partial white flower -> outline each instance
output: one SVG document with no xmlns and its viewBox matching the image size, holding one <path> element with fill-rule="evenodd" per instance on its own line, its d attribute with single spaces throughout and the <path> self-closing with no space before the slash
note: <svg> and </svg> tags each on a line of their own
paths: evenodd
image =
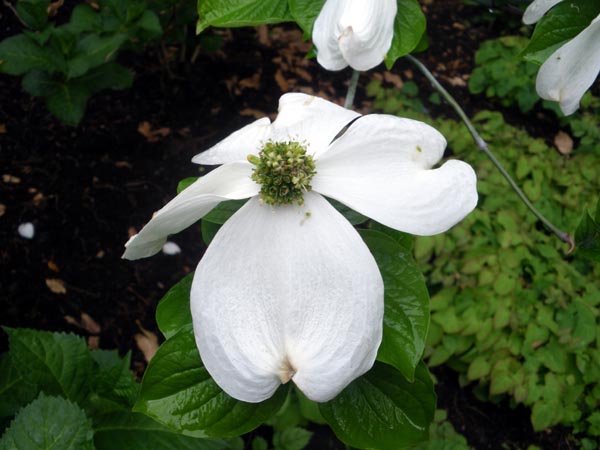
<svg viewBox="0 0 600 450">
<path fill-rule="evenodd" d="M 536 89 L 541 98 L 559 102 L 562 112 L 566 115 L 572 114 L 579 108 L 579 104 L 582 97 L 595 81 L 600 71 L 600 15 L 594 19 L 590 25 L 574 38 L 554 52 L 544 63 L 539 70 L 536 81 Z"/>
<path fill-rule="evenodd" d="M 535 0 L 529 5 L 524 13 L 523 18 L 523 22 L 526 24 L 533 24 L 540 20 L 543 15 L 562 0 Z"/>
<path fill-rule="evenodd" d="M 181 249 L 177 243 L 171 241 L 167 241 L 163 246 L 162 248 L 162 252 L 167 255 L 174 255 L 179 254 L 181 253 Z"/>
<path fill-rule="evenodd" d="M 31 222 L 27 222 L 19 225 L 17 231 L 19 235 L 23 238 L 27 239 L 31 239 L 33 238 L 35 234 L 35 230 L 34 226 Z"/>
<path fill-rule="evenodd" d="M 431 169 L 442 157 L 446 143 L 442 135 L 427 124 L 386 115 L 361 115 L 319 98 L 297 93 L 282 96 L 277 120 L 260 119 L 238 131 L 192 160 L 202 164 L 223 164 L 176 196 L 126 245 L 125 258 L 136 259 L 158 252 L 168 236 L 198 220 L 224 199 L 251 198 L 219 230 L 196 269 L 191 294 L 191 307 L 196 341 L 204 365 L 223 391 L 242 401 L 259 402 L 270 397 L 281 384 L 292 380 L 308 398 L 322 403 L 331 399 L 353 380 L 367 371 L 373 365 L 382 336 L 383 282 L 376 263 L 358 233 L 322 195 L 333 198 L 390 227 L 419 235 L 441 233 L 459 221 L 477 205 L 476 174 L 468 164 L 453 160 L 436 169 Z M 294 201 L 288 205 L 277 202 L 289 194 Z M 292 171 L 279 176 L 284 165 Z M 345 134 L 336 137 L 351 122 Z"/>
<path fill-rule="evenodd" d="M 397 0 L 327 0 L 314 24 L 312 37 L 317 49 L 317 60 L 326 70 L 341 70 L 349 65 L 356 70 L 364 71 L 373 68 L 382 62 L 391 45 L 394 33 L 394 21 L 397 10 Z"/>
</svg>

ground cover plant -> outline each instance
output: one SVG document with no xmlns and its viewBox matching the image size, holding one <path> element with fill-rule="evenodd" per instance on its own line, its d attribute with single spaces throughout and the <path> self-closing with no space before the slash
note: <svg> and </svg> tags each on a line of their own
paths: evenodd
<svg viewBox="0 0 600 450">
<path fill-rule="evenodd" d="M 555 424 L 566 425 L 571 442 L 591 448 L 596 444 L 594 418 L 595 290 L 598 214 L 593 209 L 596 174 L 592 174 L 597 148 L 594 142 L 595 98 L 589 95 L 583 100 L 587 121 L 564 129 L 571 134 L 571 143 L 562 136 L 551 134 L 563 156 L 539 157 L 552 150 L 543 142 L 506 123 L 499 112 L 483 111 L 474 115 L 475 145 L 460 123 L 427 115 L 430 110 L 444 111 L 444 103 L 453 101 L 441 87 L 426 98 L 418 95 L 426 80 L 435 81 L 419 61 L 407 56 L 405 63 L 394 61 L 412 51 L 426 49 L 422 6 L 427 13 L 432 4 L 419 5 L 416 1 L 385 2 L 382 15 L 395 32 L 380 32 L 392 41 L 385 62 L 398 70 L 369 76 L 376 80 L 366 91 L 375 98 L 374 103 L 360 91 L 364 84 L 356 72 L 340 76 L 321 71 L 320 78 L 337 80 L 332 84 L 315 81 L 307 92 L 333 97 L 347 109 L 306 94 L 289 94 L 281 96 L 279 115 L 273 114 L 277 100 L 291 85 L 299 86 L 289 75 L 282 75 L 309 53 L 325 68 L 338 70 L 346 66 L 368 71 L 384 59 L 384 51 L 372 60 L 330 32 L 348 17 L 336 15 L 345 2 L 273 1 L 256 8 L 254 2 L 199 2 L 198 32 L 210 26 L 225 29 L 217 41 L 232 42 L 229 27 L 259 25 L 257 40 L 266 49 L 283 36 L 284 52 L 268 50 L 254 59 L 259 71 L 242 79 L 234 75 L 221 85 L 239 109 L 258 120 L 246 126 L 248 118 L 215 135 L 225 95 L 217 96 L 216 106 L 203 105 L 206 117 L 215 116 L 206 124 L 205 119 L 191 118 L 208 136 L 185 153 L 208 165 L 224 164 L 210 172 L 158 167 L 168 159 L 142 153 L 159 164 L 155 170 L 159 184 L 170 178 L 170 189 L 159 189 L 161 198 L 143 200 L 142 211 L 133 218 L 112 205 L 87 217 L 107 228 L 101 217 L 121 216 L 121 233 L 130 235 L 125 256 L 134 259 L 163 251 L 160 281 L 140 289 L 127 285 L 150 325 L 156 309 L 156 323 L 165 341 L 132 320 L 137 345 L 144 355 L 135 363 L 142 387 L 122 404 L 123 413 L 170 437 L 174 432 L 193 447 L 215 442 L 219 445 L 248 448 L 339 448 L 340 444 L 359 448 L 411 448 L 416 443 L 430 438 L 418 448 L 469 447 L 444 421 L 444 412 L 436 414 L 436 424 L 427 430 L 434 417 L 435 390 L 422 356 L 431 368 L 444 361 L 462 374 L 462 384 L 470 380 L 481 381 L 475 392 L 484 400 L 500 401 L 508 395 L 515 403 L 530 406 L 533 426 L 541 431 Z M 19 448 L 14 439 L 27 427 L 28 415 L 42 417 L 47 406 L 58 406 L 81 422 L 80 445 L 101 445 L 93 442 L 102 429 L 97 414 L 87 401 L 106 394 L 92 389 L 79 398 L 29 377 L 14 336 L 31 334 L 38 339 L 76 341 L 76 337 L 7 328 L 10 353 L 2 360 L 12 366 L 10 380 L 22 379 L 44 391 L 38 399 L 23 398 L 6 416 L 11 418 L 1 442 L 9 448 Z M 276 319 L 284 311 L 276 304 L 264 317 L 253 299 L 289 261 L 277 252 L 317 226 L 324 242 L 336 242 L 336 255 L 345 258 L 330 258 L 320 253 L 319 243 L 288 248 L 285 255 L 301 269 L 291 280 L 297 280 L 295 302 L 307 323 L 331 310 L 337 326 L 325 319 L 308 336 L 294 335 L 294 321 Z M 68 294 L 75 298 L 74 315 L 65 316 L 65 321 L 93 338 L 87 344 L 92 348 L 116 338 L 80 315 L 80 308 L 96 308 L 97 314 L 113 296 L 100 291 L 104 301 L 88 286 L 77 286 L 74 271 L 81 269 L 50 254 L 43 261 L 47 289 L 56 297 Z M 540 51 L 551 58 L 595 32 L 593 5 L 582 1 L 577 26 L 556 41 L 544 35 L 544 30 L 569 12 L 564 6 L 542 11 L 531 22 L 545 14 L 529 46 L 542 65 L 538 79 L 549 80 Z M 228 67 L 221 55 L 202 56 L 194 50 L 191 59 L 185 31 L 165 46 L 165 35 L 152 54 L 163 66 L 164 81 L 178 79 L 174 71 L 205 73 L 193 65 L 197 58 Z M 497 170 L 474 149 L 512 148 L 500 154 L 526 195 L 539 209 L 536 220 L 516 197 L 496 194 L 507 186 Z M 102 157 L 100 177 L 93 175 L 92 191 L 115 188 L 105 164 L 130 170 L 137 160 L 119 158 L 119 150 L 90 141 L 91 150 Z M 147 142 L 173 143 L 175 133 L 183 144 L 190 143 L 190 131 L 173 120 L 172 125 L 154 129 L 148 122 L 138 122 L 135 128 Z M 469 166 L 456 160 L 466 159 L 478 169 L 480 207 L 466 222 L 442 237 L 416 239 L 403 233 L 436 234 L 459 222 L 474 206 Z M 397 153 L 383 156 L 387 138 L 394 148 L 411 149 L 412 160 L 402 163 L 413 168 L 400 177 L 386 178 L 399 158 Z M 26 166 L 21 172 L 28 181 L 27 171 L 39 164 L 17 159 L 2 180 L 10 194 L 21 192 L 21 178 L 9 173 Z M 136 185 L 115 189 L 115 195 L 106 196 L 121 206 L 129 201 L 128 211 L 135 211 L 150 182 L 137 194 L 120 195 Z M 134 271 L 139 283 L 149 279 L 145 271 L 152 263 L 140 262 L 137 270 L 117 260 L 121 252 L 112 246 L 107 258 L 122 271 Z M 558 102 L 564 113 L 579 105 L 578 91 L 560 99 L 546 92 L 541 84 L 540 94 Z M 249 182 L 228 190 L 223 174 L 248 173 L 242 178 L 263 185 L 259 191 Z M 252 232 L 251 222 L 241 222 L 242 216 L 259 220 L 265 210 L 299 212 L 300 214 L 265 215 L 258 234 Z M 446 141 L 424 122 L 432 124 L 446 136 L 453 158 L 438 169 L 430 169 L 441 158 Z M 196 244 L 180 246 L 166 240 L 202 216 L 201 222 L 181 238 Z M 307 39 L 312 33 L 316 49 L 309 50 L 294 25 L 265 28 L 264 23 L 297 22 Z M 271 76 L 280 92 L 271 93 L 268 101 L 258 102 L 253 91 L 269 84 Z M 282 334 L 301 350 L 264 350 Z M 341 237 L 364 253 L 360 260 L 374 262 L 352 269 L 353 259 Z M 336 341 L 345 352 L 333 353 L 322 362 L 307 357 L 317 347 L 325 354 Z M 339 298 L 355 298 L 349 306 L 321 287 L 325 278 L 344 292 Z M 99 350 L 80 356 L 81 367 L 90 364 L 102 372 L 101 362 L 96 361 Z M 31 239 L 36 244 L 33 224 L 19 224 L 20 239 Z M 333 189 L 329 179 L 337 175 L 352 181 L 345 190 Z M 494 448 L 503 438 L 476 439 L 477 448 Z M 363 159 L 353 143 L 382 152 Z M 114 352 L 111 361 L 117 363 L 130 382 L 127 359 L 121 360 Z M 106 259 L 105 244 L 96 243 L 91 258 Z M 462 327 L 467 322 L 472 328 L 492 324 L 489 336 Z M 179 194 L 142 229 L 155 208 Z M 157 13 L 162 31 L 177 27 Z M 546 334 L 533 342 L 527 341 L 527 329 Z M 577 244 L 574 256 L 561 257 L 566 245 Z M 337 364 L 344 368 L 344 379 L 327 371 Z M 520 226 L 536 227 L 534 238 L 519 232 Z M 292 172 L 277 178 L 284 157 Z M 503 445 L 542 444 L 544 437 Z M 45 205 L 44 194 L 34 189 L 36 206 Z M 243 293 L 244 303 L 229 301 L 236 289 Z M 455 193 L 446 204 L 435 189 Z M 482 304 L 475 300 L 493 291 L 498 296 Z M 353 283 L 365 275 L 370 292 Z M 363 116 L 351 111 L 356 93 Z M 386 135 L 402 129 L 404 138 L 394 141 Z M 579 158 L 585 164 L 579 171 L 567 163 Z M 210 92 L 218 83 L 211 85 L 205 79 L 199 91 Z M 156 306 L 157 293 L 175 284 Z M 437 185 L 419 184 L 436 173 Z M 68 21 L 72 11 L 66 9 L 56 22 Z M 191 274 L 204 248 L 208 248 L 195 274 Z M 11 224 L 15 219 L 14 201 L 8 204 Z M 28 288 L 10 283 L 12 295 Z M 295 74 L 306 81 L 313 80 L 307 70 Z M 550 116 L 550 122 L 567 127 L 567 121 Z M 275 378 L 263 374 L 275 361 Z M 462 86 L 467 77 L 444 78 Z M 26 249 L 25 261 L 35 255 L 35 246 Z M 347 319 L 355 334 L 341 332 Z M 324 305 L 309 302 L 311 298 L 327 297 Z M 90 386 L 97 386 L 96 374 L 88 374 Z M 312 295 L 302 296 L 301 291 L 318 286 Z M 112 53 L 98 67 L 114 63 Z M 125 115 L 116 119 L 131 126 L 131 119 Z M 138 426 L 130 438 L 143 439 Z M 430 323 L 428 286 L 433 297 Z M 372 111 L 383 110 L 389 116 L 368 115 Z M 184 89 L 178 94 L 187 104 L 189 96 Z M 137 37 L 128 34 L 127 43 L 137 44 Z M 76 189 L 89 199 L 90 188 Z M 245 433 L 244 443 L 229 440 Z M 351 77 L 347 94 L 341 82 Z M 410 116 L 417 121 L 396 119 L 395 115 Z M 305 61 L 299 65 L 315 69 L 315 63 Z M 583 214 L 584 220 L 574 235 L 572 232 Z M 195 246 L 195 254 L 177 256 Z M 60 312 L 74 306 L 57 303 Z M 182 151 L 165 147 L 172 157 Z M 265 61 L 274 56 L 275 71 Z M 246 263 L 263 270 L 248 272 Z M 123 282 L 115 276 L 115 292 Z M 304 368 L 316 374 L 303 378 Z M 161 100 L 158 118 L 166 111 Z M 517 322 L 529 319 L 526 330 Z M 366 203 L 361 200 L 367 191 L 371 196 Z M 497 7 L 514 8 L 510 1 Z M 189 14 L 179 23 L 189 25 Z M 489 362 L 489 372 L 478 370 Z M 172 66 L 173 55 L 182 65 Z M 189 11 L 180 3 L 169 5 Z M 382 82 L 397 89 L 382 89 Z M 78 348 L 85 349 L 85 342 L 78 340 Z M 295 129 L 294 116 L 302 117 Z M 555 235 L 543 231 L 544 223 Z M 103 241 L 115 239 L 103 233 Z M 565 169 L 559 176 L 552 169 Z M 102 275 L 97 285 L 106 285 Z"/>
</svg>

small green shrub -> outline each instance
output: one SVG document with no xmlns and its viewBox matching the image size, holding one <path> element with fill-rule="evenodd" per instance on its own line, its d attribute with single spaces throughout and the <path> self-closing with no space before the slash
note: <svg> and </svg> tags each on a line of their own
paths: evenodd
<svg viewBox="0 0 600 450">
<path fill-rule="evenodd" d="M 534 428 L 538 431 L 557 424 L 570 426 L 584 437 L 581 446 L 597 445 L 600 434 L 600 357 L 599 342 L 600 268 L 587 261 L 565 255 L 566 247 L 555 236 L 546 232 L 511 190 L 501 175 L 483 153 L 477 150 L 464 126 L 452 120 L 429 118 L 423 114 L 416 114 L 417 118 L 431 123 L 447 137 L 451 153 L 475 166 L 478 177 L 479 204 L 474 212 L 448 232 L 434 237 L 418 237 L 415 242 L 416 258 L 425 272 L 432 295 L 432 317 L 426 353 L 430 365 L 447 364 L 460 372 L 462 385 L 477 382 L 476 393 L 481 397 L 494 401 L 508 395 L 514 403 L 521 403 L 532 408 L 531 418 Z M 514 175 L 528 196 L 549 219 L 572 232 L 586 206 L 591 207 L 600 189 L 600 155 L 575 149 L 570 158 L 560 155 L 541 140 L 532 138 L 523 130 L 506 124 L 501 113 L 482 111 L 474 119 L 475 125 L 510 173 Z M 404 101 L 402 92 L 378 91 L 374 108 L 404 116 L 404 109 L 395 107 Z"/>
<path fill-rule="evenodd" d="M 130 354 L 121 359 L 116 351 L 96 350 L 90 351 L 84 339 L 71 334 L 5 328 L 9 338 L 10 352 L 0 355 L 0 450 L 24 449 L 33 450 L 55 449 L 110 450 L 117 448 L 132 450 L 214 450 L 240 448 L 240 440 L 201 439 L 177 434 L 140 413 L 132 413 L 131 409 L 138 395 L 139 385 L 130 371 Z"/>
</svg>

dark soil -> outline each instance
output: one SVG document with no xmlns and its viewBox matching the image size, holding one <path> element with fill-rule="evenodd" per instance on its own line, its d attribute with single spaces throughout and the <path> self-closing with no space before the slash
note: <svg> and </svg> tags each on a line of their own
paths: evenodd
<svg viewBox="0 0 600 450">
<path fill-rule="evenodd" d="M 139 376 L 145 367 L 144 357 L 134 337 L 144 329 L 159 334 L 153 317 L 157 302 L 170 286 L 194 269 L 204 250 L 197 225 L 173 237 L 183 251 L 177 256 L 158 255 L 134 263 L 120 259 L 129 234 L 142 227 L 156 210 L 174 196 L 178 180 L 198 174 L 198 167 L 190 163 L 190 158 L 260 115 L 275 115 L 278 97 L 285 91 L 300 90 L 325 96 L 340 103 L 350 71 L 330 74 L 313 62 L 303 59 L 307 44 L 297 45 L 301 33 L 289 26 L 261 30 L 241 29 L 223 33 L 226 45 L 216 53 L 201 53 L 193 65 L 190 61 L 166 63 L 158 48 L 149 48 L 142 54 L 121 55 L 119 59 L 136 73 L 133 88 L 122 92 L 107 91 L 92 98 L 83 121 L 76 129 L 61 124 L 47 112 L 42 100 L 22 92 L 19 78 L 0 75 L 0 129 L 7 130 L 0 135 L 0 241 L 0 325 L 77 333 L 87 338 L 90 346 L 133 352 L 134 370 Z M 523 408 L 511 410 L 506 402 L 496 405 L 477 401 L 469 391 L 458 387 L 456 375 L 448 369 L 437 369 L 439 406 L 448 410 L 450 420 L 475 449 L 524 448 L 533 443 L 545 449 L 569 449 L 566 429 L 534 434 L 529 423 L 529 411 Z M 486 8 L 464 8 L 461 1 L 426 1 L 431 48 L 421 58 L 445 81 L 471 73 L 474 52 L 482 40 L 506 34 L 506 20 L 485 21 Z M 470 113 L 489 106 L 484 98 L 469 96 L 465 86 L 451 88 Z M 0 39 L 16 33 L 21 28 L 10 11 L 3 8 L 0 19 Z M 168 128 L 168 135 L 152 143 L 137 128 L 145 121 L 154 129 Z M 30 241 L 19 236 L 16 228 L 25 221 L 35 224 L 35 236 Z M 331 438 L 322 428 L 318 428 L 321 449 Z M 406 78 L 407 64 L 398 64 L 393 72 Z M 357 103 L 362 110 L 369 101 L 359 89 Z M 6 336 L 0 332 L 0 351 L 7 348 Z M 55 293 L 56 283 L 64 283 L 65 293 Z"/>
</svg>

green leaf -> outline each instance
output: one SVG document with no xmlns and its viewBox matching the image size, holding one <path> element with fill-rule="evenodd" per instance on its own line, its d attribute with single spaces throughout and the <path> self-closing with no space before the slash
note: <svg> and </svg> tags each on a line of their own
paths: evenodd
<svg viewBox="0 0 600 450">
<path fill-rule="evenodd" d="M 320 405 L 321 412 L 339 439 L 351 446 L 362 449 L 394 450 L 407 447 L 428 438 L 428 426 L 434 418 L 436 399 L 431 378 L 423 363 L 418 366 L 413 383 L 407 382 L 403 375 L 392 367 L 381 363 L 377 363 L 370 371 L 350 384 L 344 391 L 331 401 Z"/>
<path fill-rule="evenodd" d="M 369 220 L 368 217 L 358 213 L 342 203 L 330 198 L 326 200 L 352 224 L 355 225 L 361 224 Z"/>
<path fill-rule="evenodd" d="M 535 30 L 529 43 L 522 53 L 522 56 L 526 59 L 541 64 L 549 57 L 551 53 L 567 41 L 573 38 L 589 25 L 594 18 L 600 14 L 600 3 L 596 0 L 569 0 L 571 1 L 559 3 L 548 12 L 544 16 L 537 24 Z"/>
<path fill-rule="evenodd" d="M 45 96 L 55 88 L 55 83 L 51 75 L 47 72 L 35 69 L 25 74 L 22 80 L 22 88 L 32 96 Z"/>
<path fill-rule="evenodd" d="M 136 25 L 149 34 L 148 38 L 152 38 L 158 36 L 163 32 L 158 16 L 152 10 L 146 9 L 142 15 Z"/>
<path fill-rule="evenodd" d="M 46 95 L 46 103 L 48 110 L 60 120 L 68 125 L 75 126 L 79 123 L 84 114 L 88 99 L 91 94 L 89 90 L 76 80 L 62 82 L 54 82 L 52 88 Z"/>
<path fill-rule="evenodd" d="M 78 41 L 73 58 L 67 61 L 68 69 L 68 77 L 75 78 L 85 74 L 90 69 L 106 63 L 114 56 L 116 52 L 128 37 L 124 33 L 119 33 L 111 36 L 101 36 L 97 34 L 91 34 Z"/>
<path fill-rule="evenodd" d="M 91 356 L 96 364 L 94 371 L 92 402 L 98 410 L 105 411 L 123 409 L 130 410 L 134 403 L 138 393 L 139 387 L 134 376 L 130 369 L 131 363 L 130 352 L 123 359 L 119 356 L 117 351 L 96 350 L 91 352 Z"/>
<path fill-rule="evenodd" d="M 55 72 L 58 68 L 56 61 L 60 60 L 61 56 L 54 50 L 50 48 L 45 48 L 41 46 L 29 37 L 23 34 L 19 34 L 8 38 L 0 42 L 0 72 L 12 75 L 22 75 L 34 69 L 44 70 L 48 72 Z"/>
<path fill-rule="evenodd" d="M 245 204 L 247 200 L 243 199 L 244 200 L 230 200 L 222 202 L 216 207 L 203 217 L 202 220 L 216 224 L 220 225 L 224 223 L 240 208 Z"/>
<path fill-rule="evenodd" d="M 411 252 L 414 245 L 414 236 L 388 227 L 381 224 L 372 220 L 370 221 L 369 227 L 370 229 L 381 232 L 387 235 L 395 240 L 402 247 L 407 251 Z"/>
<path fill-rule="evenodd" d="M 555 424 L 560 420 L 562 407 L 558 399 L 551 401 L 541 401 L 534 404 L 532 409 L 531 420 L 535 431 L 541 431 Z"/>
<path fill-rule="evenodd" d="M 268 447 L 268 442 L 263 438 L 259 436 L 256 436 L 252 441 L 251 449 L 254 450 L 268 450 L 269 446 Z"/>
<path fill-rule="evenodd" d="M 192 273 L 187 275 L 171 288 L 160 301 L 156 310 L 156 323 L 166 339 L 169 339 L 185 326 L 189 326 L 192 322 L 190 307 L 190 292 L 194 274 Z"/>
<path fill-rule="evenodd" d="M 111 62 L 89 70 L 85 75 L 73 80 L 84 87 L 93 94 L 106 89 L 121 90 L 131 87 L 133 80 L 133 75 L 130 70 L 115 62 Z"/>
<path fill-rule="evenodd" d="M 86 398 L 90 392 L 89 379 L 92 372 L 93 362 L 84 339 L 72 334 L 54 333 L 25 329 L 13 329 L 5 327 L 9 340 L 11 362 L 16 367 L 27 382 L 38 385 L 47 394 L 63 396 L 73 401 L 80 401 Z"/>
<path fill-rule="evenodd" d="M 287 385 L 280 388 L 272 398 L 260 403 L 248 403 L 239 401 L 229 396 L 217 385 L 203 366 L 196 346 L 192 328 L 183 328 L 179 333 L 163 343 L 149 364 L 143 379 L 141 392 L 134 409 L 147 415 L 177 432 L 192 436 L 235 437 L 254 429 L 277 412 L 282 406 L 287 394 Z"/>
<path fill-rule="evenodd" d="M 197 6 L 199 18 L 197 24 L 196 33 L 200 33 L 209 26 L 220 27 L 241 27 L 294 21 L 288 6 L 288 0 L 230 0 L 226 2 L 219 0 L 198 0 Z"/>
<path fill-rule="evenodd" d="M 181 193 L 181 192 L 187 188 L 196 181 L 197 181 L 199 177 L 188 177 L 179 181 L 177 187 L 177 194 Z"/>
<path fill-rule="evenodd" d="M 311 37 L 313 26 L 326 0 L 289 0 L 289 4 L 290 12 L 293 18 L 303 30 L 305 37 Z"/>
<path fill-rule="evenodd" d="M 21 20 L 27 24 L 31 28 L 37 30 L 43 29 L 48 20 L 48 16 L 47 9 L 49 5 L 49 0 L 19 0 L 16 5 L 16 10 Z"/>
<path fill-rule="evenodd" d="M 65 26 L 74 34 L 80 34 L 84 32 L 94 31 L 99 28 L 101 19 L 99 14 L 88 4 L 78 4 L 73 9 L 69 23 Z"/>
<path fill-rule="evenodd" d="M 209 245 L 212 240 L 218 231 L 220 229 L 221 225 L 206 221 L 202 220 L 201 223 L 201 231 L 202 237 L 206 245 Z"/>
<path fill-rule="evenodd" d="M 312 433 L 302 428 L 295 427 L 283 429 L 285 430 L 275 432 L 273 438 L 273 443 L 275 450 L 302 450 L 307 446 L 311 438 Z"/>
<path fill-rule="evenodd" d="M 378 265 L 383 278 L 385 289 L 385 305 L 383 339 L 379 349 L 377 359 L 393 366 L 401 372 L 407 379 L 412 380 L 414 376 L 414 372 L 422 357 L 425 346 L 426 337 L 429 324 L 429 297 L 425 281 L 410 253 L 391 237 L 378 231 L 370 230 L 361 230 L 360 234 L 372 253 Z"/>
<path fill-rule="evenodd" d="M 116 441 L 119 448 L 130 450 L 218 450 L 232 448 L 226 441 L 218 439 L 207 439 L 190 437 L 175 433 L 171 430 L 142 414 L 126 412 L 101 416 L 94 421 L 94 442 L 97 450 L 114 450 Z"/>
<path fill-rule="evenodd" d="M 41 393 L 39 397 L 19 412 L 0 441 L 0 450 L 26 449 L 31 450 L 93 450 L 93 432 L 90 421 L 83 410 L 73 403 L 63 398 L 57 397 L 48 397 Z"/>
<path fill-rule="evenodd" d="M 33 400 L 38 395 L 39 391 L 36 385 L 26 382 L 24 378 L 12 364 L 8 353 L 0 354 L 0 418 L 5 417 L 11 417 L 15 415 L 18 410 Z"/>
<path fill-rule="evenodd" d="M 426 29 L 426 19 L 417 0 L 398 0 L 397 14 L 394 23 L 394 35 L 390 49 L 385 58 L 385 62 L 388 69 L 391 68 L 397 59 L 410 53 L 420 44 Z"/>
<path fill-rule="evenodd" d="M 600 262 L 600 201 L 599 201 L 596 208 L 596 219 L 594 219 L 590 213 L 586 211 L 583 216 L 575 232 L 576 254 L 585 258 Z"/>
</svg>

